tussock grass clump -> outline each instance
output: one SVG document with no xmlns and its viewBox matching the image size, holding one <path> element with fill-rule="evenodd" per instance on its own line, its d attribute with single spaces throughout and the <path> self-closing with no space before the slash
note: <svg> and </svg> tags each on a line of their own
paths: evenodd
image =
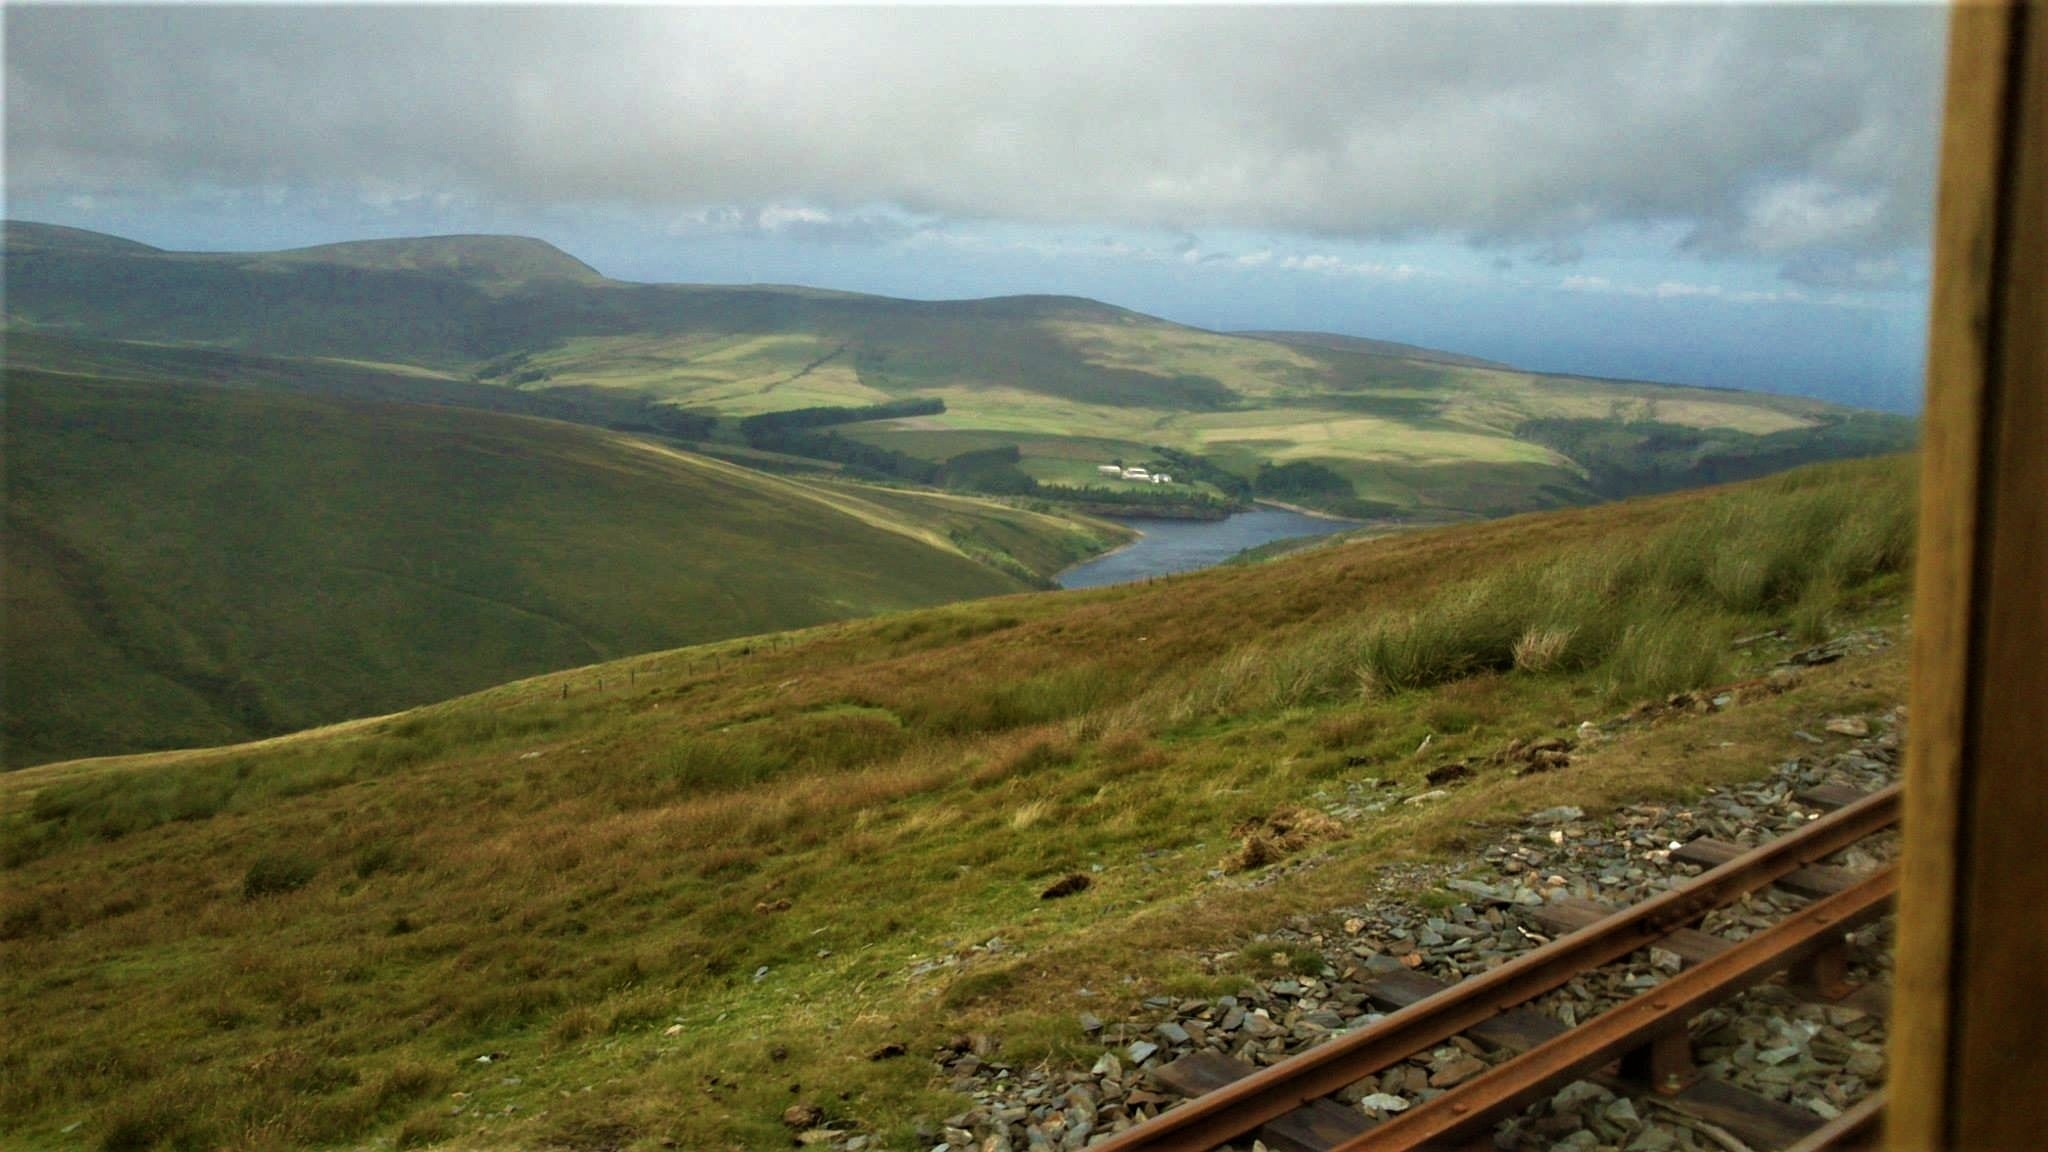
<svg viewBox="0 0 2048 1152">
<path fill-rule="evenodd" d="M 197 1149 L 215 1146 L 221 1136 L 214 1125 L 194 1115 L 179 1084 L 161 1083 L 112 1105 L 98 1137 L 101 1152 L 148 1152 L 157 1148 Z"/>
<path fill-rule="evenodd" d="M 394 1139 L 396 1148 L 401 1149 L 423 1148 L 440 1143 L 452 1137 L 454 1131 L 445 1115 L 445 1109 L 437 1106 L 420 1109 L 408 1118 L 400 1127 Z"/>
<path fill-rule="evenodd" d="M 1527 630 L 1513 647 L 1513 661 L 1515 669 L 1532 672 L 1546 672 L 1559 667 L 1576 631 L 1574 627 L 1540 627 Z"/>
<path fill-rule="evenodd" d="M 1787 625 L 1793 638 L 1801 643 L 1816 644 L 1826 641 L 1832 632 L 1834 619 L 1841 600 L 1840 590 L 1831 582 L 1817 582 L 1811 586 L 1790 613 Z"/>
<path fill-rule="evenodd" d="M 264 854 L 251 863 L 244 876 L 241 893 L 246 901 L 295 891 L 307 885 L 318 873 L 319 865 L 316 860 L 297 852 L 286 851 Z"/>
<path fill-rule="evenodd" d="M 1363 638 L 1358 653 L 1358 682 L 1368 698 L 1438 684 L 1481 671 L 1513 668 L 1516 644 L 1532 625 L 1516 579 L 1490 579 L 1460 588 L 1434 601 L 1427 608 L 1391 623 L 1371 628 Z"/>
<path fill-rule="evenodd" d="M 1611 679 L 1609 695 L 1617 699 L 1637 700 L 1661 697 L 1722 680 L 1727 664 L 1727 634 L 1718 621 L 1703 614 L 1687 613 L 1643 620 L 1628 625 L 1607 664 Z"/>
<path fill-rule="evenodd" d="M 940 736 L 974 735 L 1063 720 L 1121 695 L 1123 679 L 1092 663 L 1075 667 L 1057 668 L 1010 682 L 961 684 L 962 691 L 924 703 L 904 716 L 905 721 Z"/>
</svg>

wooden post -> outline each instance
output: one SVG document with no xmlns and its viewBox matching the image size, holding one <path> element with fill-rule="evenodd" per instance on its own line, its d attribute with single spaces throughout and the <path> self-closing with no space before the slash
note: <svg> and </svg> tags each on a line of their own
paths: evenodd
<svg viewBox="0 0 2048 1152">
<path fill-rule="evenodd" d="M 1948 90 L 1937 215 L 1904 811 L 1905 828 L 1887 1136 L 1892 1152 L 2048 1148 L 2048 943 L 2048 303 L 2048 9 L 2038 0 L 1961 4 L 1952 10 Z"/>
</svg>

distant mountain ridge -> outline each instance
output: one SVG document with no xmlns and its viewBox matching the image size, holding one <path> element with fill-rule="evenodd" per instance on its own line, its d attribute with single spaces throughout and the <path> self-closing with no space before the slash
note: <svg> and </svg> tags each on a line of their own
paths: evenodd
<svg viewBox="0 0 2048 1152">
<path fill-rule="evenodd" d="M 329 266 L 369 273 L 419 273 L 445 277 L 470 286 L 503 290 L 553 282 L 587 287 L 608 286 L 630 293 L 652 289 L 695 294 L 761 294 L 822 303 L 866 302 L 909 312 L 1036 319 L 1051 316 L 1082 316 L 1103 320 L 1134 319 L 1161 324 L 1173 323 L 1088 297 L 1051 293 L 1030 293 L 943 300 L 918 300 L 788 284 L 653 284 L 612 279 L 549 242 L 537 238 L 504 234 L 462 234 L 346 241 L 275 251 L 213 252 L 168 250 L 109 234 L 30 221 L 0 220 L 6 255 L 98 257 L 123 256 L 220 265 L 248 270 L 278 270 L 296 266 Z M 1508 368 L 1497 363 L 1442 350 L 1331 333 L 1288 331 L 1247 331 L 1236 334 L 1288 344 L 1479 367 Z M 24 286 L 32 303 L 51 287 L 36 276 L 42 269 L 31 266 Z M 90 335 L 119 338 L 108 317 L 82 322 Z"/>
<path fill-rule="evenodd" d="M 159 253 L 167 251 L 140 242 L 104 233 L 79 228 L 28 221 L 0 220 L 0 237 L 8 254 L 36 250 L 65 250 L 99 252 Z"/>
<path fill-rule="evenodd" d="M 929 414 L 869 421 L 777 445 L 876 477 L 925 483 L 942 474 L 986 492 L 1103 507 L 1134 501 L 1208 513 L 1263 497 L 1360 518 L 1492 516 L 1753 476 L 1807 462 L 1895 450 L 1913 442 L 1914 422 L 1786 395 L 1532 373 L 1454 352 L 1330 333 L 1205 331 L 1082 297 L 1043 294 L 929 302 L 789 286 L 648 284 L 614 281 L 542 240 L 504 236 L 448 236 L 344 242 L 275 253 L 179 254 L 75 229 L 8 223 L 6 323 L 16 334 L 135 345 L 126 358 L 166 356 L 165 345 L 323 363 L 307 370 L 330 379 L 337 359 L 433 381 L 434 400 L 617 424 L 621 407 L 641 406 L 646 427 L 700 426 L 730 441 L 740 419 L 802 408 L 871 409 L 914 400 Z M 1141 493 L 1098 472 L 1111 460 L 1168 465 L 1180 485 Z"/>
<path fill-rule="evenodd" d="M 258 263 L 324 263 L 361 268 L 446 274 L 471 283 L 507 287 L 551 278 L 589 285 L 605 282 L 606 278 L 588 265 L 545 241 L 521 236 L 491 235 L 449 235 L 426 237 L 342 242 L 256 255 Z"/>
</svg>

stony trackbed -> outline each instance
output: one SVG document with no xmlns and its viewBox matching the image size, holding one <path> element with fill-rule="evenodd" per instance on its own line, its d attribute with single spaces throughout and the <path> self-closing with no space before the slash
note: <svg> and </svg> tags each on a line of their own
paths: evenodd
<svg viewBox="0 0 2048 1152">
<path fill-rule="evenodd" d="M 1900 712 L 1838 719 L 1823 734 L 1797 733 L 1814 748 L 1752 784 L 1710 792 L 1693 804 L 1635 804 L 1594 819 L 1570 806 L 1541 811 L 1454 863 L 1384 869 L 1373 897 L 1246 943 L 1282 944 L 1293 965 L 1214 1000 L 1148 999 L 1139 1018 L 1105 1021 L 1083 1012 L 1079 1024 L 1102 1048 L 1092 1064 L 1067 1068 L 1010 1066 L 986 1037 L 935 1053 L 942 1077 L 976 1103 L 919 1133 L 920 1147 L 934 1152 L 1085 1148 L 1178 1102 L 1149 1075 L 1179 1057 L 1208 1050 L 1264 1067 L 1378 1017 L 1362 986 L 1378 975 L 1408 969 L 1451 983 L 1549 940 L 1536 912 L 1568 896 L 1618 906 L 1636 903 L 1702 870 L 1672 857 L 1678 846 L 1699 836 L 1751 846 L 1798 827 L 1819 813 L 1794 797 L 1822 784 L 1871 791 L 1897 779 Z M 1883 1082 L 1883 1017 L 1853 1006 L 1805 1004 L 1783 988 L 1766 985 L 1705 1014 L 1692 1025 L 1695 1055 L 1709 1075 L 1829 1119 Z M 1577 1083 L 1498 1128 L 1499 1149 L 1654 1152 L 1670 1149 L 1734 1152 L 1744 1146 L 1727 1132 L 1661 1107 L 1654 1097 L 1620 1097 L 1592 1083 Z M 1399 1112 L 1475 1076 L 1498 1056 L 1460 1037 L 1347 1088 L 1338 1099 L 1375 1119 Z M 1571 1026 L 1659 982 L 1680 965 L 1679 957 L 1650 949 L 1575 980 L 1535 1002 L 1538 1009 Z M 1798 901 L 1768 888 L 1708 918 L 1703 929 L 1735 940 L 1770 924 Z M 1863 930 L 1855 940 L 1863 965 L 1851 975 L 1878 988 L 1888 987 L 1888 918 Z M 1853 871 L 1874 867 L 1896 844 L 1881 837 L 1850 849 L 1832 861 Z M 831 1145 L 861 1149 L 866 1138 L 834 1133 Z"/>
</svg>

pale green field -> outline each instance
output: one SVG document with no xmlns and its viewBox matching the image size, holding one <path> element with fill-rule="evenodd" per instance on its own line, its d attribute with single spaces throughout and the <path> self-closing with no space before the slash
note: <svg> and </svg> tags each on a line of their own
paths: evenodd
<svg viewBox="0 0 2048 1152">
<path fill-rule="evenodd" d="M 1046 326 L 1091 364 L 1169 377 L 1182 374 L 1214 378 L 1253 403 L 1244 410 L 1192 413 L 1089 403 L 1011 387 L 987 387 L 965 380 L 906 393 L 944 399 L 946 413 L 876 425 L 881 432 L 943 431 L 1000 433 L 971 447 L 1024 442 L 1023 436 L 1048 436 L 1136 445 L 1159 443 L 1198 452 L 1252 453 L 1271 461 L 1356 459 L 1437 463 L 1452 460 L 1560 464 L 1555 452 L 1513 438 L 1515 425 L 1536 418 L 1654 420 L 1696 428 L 1725 427 L 1756 435 L 1813 425 L 1797 404 L 1759 404 L 1753 397 L 1722 399 L 1698 390 L 1579 381 L 1569 390 L 1527 373 L 1396 362 L 1440 377 L 1443 386 L 1428 390 L 1374 389 L 1373 397 L 1436 407 L 1438 419 L 1417 420 L 1337 409 L 1265 408 L 1258 401 L 1325 393 L 1342 383 L 1330 366 L 1286 345 L 1163 325 L 1051 321 Z M 531 361 L 551 374 L 549 384 L 641 389 L 675 403 L 738 416 L 810 406 L 874 404 L 893 397 L 862 382 L 843 343 L 802 332 L 736 336 L 673 335 L 577 338 Z M 936 460 L 948 455 L 912 441 L 863 434 L 861 438 Z"/>
<path fill-rule="evenodd" d="M 1278 462 L 1312 459 L 1360 459 L 1432 464 L 1464 460 L 1503 463 L 1570 464 L 1548 449 L 1481 428 L 1420 427 L 1406 422 L 1360 414 L 1283 409 L 1270 411 L 1195 414 L 1181 419 L 1174 430 L 1206 454 L 1222 445 L 1256 446 L 1260 453 Z"/>
<path fill-rule="evenodd" d="M 1436 463 L 1464 459 L 1488 462 L 1562 463 L 1562 459 L 1548 449 L 1481 426 L 1454 427 L 1437 420 L 1421 424 L 1357 413 L 1297 408 L 1250 409 L 1221 412 L 1175 414 L 1146 409 L 1113 408 L 1046 399 L 1026 393 L 945 390 L 946 414 L 877 423 L 857 434 L 858 438 L 935 460 L 955 452 L 1015 442 L 1028 458 L 1051 456 L 1037 440 L 1065 432 L 1090 447 L 1084 458 L 1096 461 L 1091 452 L 1107 445 L 1125 445 L 1113 455 L 1143 454 L 1146 445 L 1158 444 L 1208 455 L 1223 452 L 1243 456 L 1244 450 L 1275 463 L 1301 459 L 1357 459 Z M 959 437 L 983 432 L 971 442 Z M 942 439 L 928 434 L 953 433 Z M 952 451 L 934 450 L 941 443 Z"/>
<path fill-rule="evenodd" d="M 1195 375 L 1212 377 L 1240 394 L 1254 397 L 1326 390 L 1334 377 L 1326 364 L 1285 345 L 1154 323 L 1102 323 L 1058 320 L 1045 325 L 1091 364 L 1140 371 L 1162 376 Z"/>
<path fill-rule="evenodd" d="M 1286 345 L 1153 323 L 1049 321 L 1044 326 L 1089 364 L 1167 377 L 1208 376 L 1251 401 L 1307 397 L 1369 385 L 1373 395 L 1437 403 L 1444 417 L 1507 436 L 1518 422 L 1536 418 L 1650 420 L 1696 428 L 1728 428 L 1755 435 L 1813 426 L 1809 403 L 1746 395 L 1721 399 L 1704 390 L 1574 379 L 1563 389 L 1555 379 L 1517 372 L 1391 360 L 1403 382 L 1422 372 L 1436 385 L 1426 391 L 1388 387 L 1392 380 L 1350 379 L 1330 365 Z M 739 416 L 811 406 L 874 404 L 893 397 L 861 381 L 847 343 L 807 332 L 724 336 L 695 334 L 578 337 L 530 361 L 551 374 L 547 386 L 580 385 L 636 389 L 688 406 Z M 1031 432 L 1151 441 L 1178 422 L 1173 414 L 1152 409 L 1090 404 L 960 379 L 942 386 L 913 389 L 909 395 L 942 397 L 950 410 L 923 427 Z M 1364 419 L 1337 433 L 1338 456 L 1379 457 L 1389 421 Z M 1215 440 L 1215 421 L 1237 413 L 1208 413 L 1198 430 L 1180 437 L 1177 445 L 1192 448 Z M 1327 451 L 1331 421 L 1304 422 L 1322 429 L 1287 459 L 1314 457 Z M 1438 445 L 1456 453 L 1458 443 L 1439 439 Z"/>
<path fill-rule="evenodd" d="M 884 402 L 892 397 L 862 383 L 839 344 L 806 333 L 729 336 L 673 335 L 574 338 L 530 361 L 551 375 L 545 386 L 596 386 L 643 391 L 683 406 L 707 408 L 736 417 L 813 406 L 860 405 Z"/>
<path fill-rule="evenodd" d="M 954 387 L 919 393 L 940 396 L 949 408 L 944 414 L 895 422 L 899 426 L 960 431 L 982 430 L 1144 443 L 1163 442 L 1161 435 L 1178 417 L 1156 409 L 1099 405 L 1015 389 Z"/>
<path fill-rule="evenodd" d="M 1507 429 L 1524 420 L 1550 418 L 1613 420 L 1619 422 L 1654 421 L 1699 429 L 1726 428 L 1754 435 L 1815 426 L 1814 403 L 1794 398 L 1743 394 L 1723 400 L 1710 391 L 1655 385 L 1619 385 L 1610 382 L 1572 379 L 1570 388 L 1561 387 L 1557 378 L 1481 369 L 1450 368 L 1457 386 L 1445 403 L 1445 417 Z"/>
<path fill-rule="evenodd" d="M 1529 420 L 1656 422 L 1704 431 L 1727 430 L 1755 436 L 1816 427 L 1836 417 L 1827 406 L 1799 399 L 1661 385 L 1547 376 L 1519 371 L 1300 347 L 1270 340 L 1199 331 L 1141 317 L 1066 314 L 1018 320 L 1008 329 L 982 328 L 930 345 L 926 329 L 576 337 L 530 361 L 551 374 L 546 386 L 583 385 L 646 391 L 672 403 L 734 417 L 814 406 L 856 406 L 914 397 L 943 399 L 941 414 L 839 427 L 836 433 L 931 461 L 1007 444 L 1020 448 L 1022 471 L 1049 485 L 1124 484 L 1098 475 L 1093 467 L 1110 459 L 1145 460 L 1153 444 L 1193 453 L 1249 478 L 1265 463 L 1316 462 L 1353 481 L 1357 496 L 1417 508 L 1523 508 L 1515 488 L 1575 489 L 1588 475 L 1579 462 L 1517 433 Z M 1166 398 L 1186 380 L 1210 381 L 1211 394 L 1183 408 Z M 1100 386 L 1075 383 L 1074 366 L 1104 373 Z M 1147 391 L 1151 380 L 1166 382 L 1167 393 Z"/>
<path fill-rule="evenodd" d="M 335 357 L 315 357 L 320 362 L 371 369 L 423 379 L 451 380 L 462 378 L 456 373 L 413 364 Z"/>
</svg>

